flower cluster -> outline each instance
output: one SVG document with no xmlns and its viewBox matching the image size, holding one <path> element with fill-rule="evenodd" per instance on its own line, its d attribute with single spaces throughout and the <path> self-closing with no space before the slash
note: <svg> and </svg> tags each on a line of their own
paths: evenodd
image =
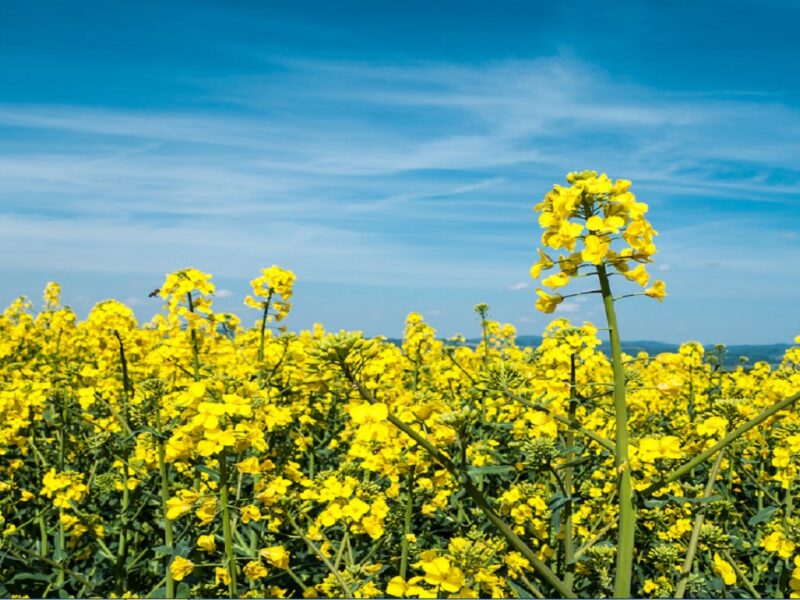
<svg viewBox="0 0 800 600">
<path fill-rule="evenodd" d="M 644 288 L 644 295 L 661 300 L 667 295 L 664 281 L 655 281 L 649 288 L 650 276 L 644 264 L 651 262 L 656 249 L 653 239 L 657 234 L 645 216 L 648 210 L 647 204 L 638 201 L 630 190 L 631 182 L 626 180 L 611 181 L 606 174 L 598 175 L 595 171 L 571 172 L 567 177 L 568 186 L 556 185 L 534 209 L 539 212 L 539 224 L 544 230 L 540 242 L 548 249 L 565 251 L 554 258 L 539 248 L 539 261 L 532 266 L 530 271 L 532 278 L 537 279 L 557 265 L 560 271 L 542 279 L 542 285 L 552 290 L 566 287 L 572 278 L 578 277 L 582 266 L 611 267 L 626 278 Z M 536 306 L 541 312 L 552 313 L 564 298 L 561 294 L 548 292 L 541 289 L 536 290 L 539 297 Z"/>
</svg>

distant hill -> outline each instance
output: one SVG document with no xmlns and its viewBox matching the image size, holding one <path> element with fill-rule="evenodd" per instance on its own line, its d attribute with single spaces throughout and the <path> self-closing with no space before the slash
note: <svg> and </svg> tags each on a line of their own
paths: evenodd
<svg viewBox="0 0 800 600">
<path fill-rule="evenodd" d="M 726 346 L 725 355 L 725 366 L 730 367 L 738 365 L 740 356 L 748 359 L 745 364 L 752 365 L 757 362 L 764 361 L 772 365 L 776 365 L 780 363 L 785 352 L 791 345 L 785 344 L 739 344 Z M 665 352 L 676 352 L 680 344 L 673 344 L 656 341 L 640 340 L 622 342 L 622 351 L 630 355 L 635 355 L 643 351 L 652 356 Z M 543 337 L 534 335 L 523 335 L 516 338 L 517 344 L 522 347 L 537 347 L 541 342 Z M 600 348 L 605 354 L 610 354 L 610 347 L 607 341 L 603 341 Z M 473 347 L 479 343 L 479 338 L 467 339 L 465 344 Z M 396 345 L 401 345 L 402 340 L 391 338 L 387 341 Z M 707 352 L 713 350 L 713 344 L 703 344 Z"/>
</svg>

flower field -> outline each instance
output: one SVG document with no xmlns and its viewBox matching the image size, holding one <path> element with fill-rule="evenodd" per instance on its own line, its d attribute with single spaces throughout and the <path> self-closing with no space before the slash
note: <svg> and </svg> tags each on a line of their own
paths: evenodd
<svg viewBox="0 0 800 600">
<path fill-rule="evenodd" d="M 159 292 L 165 307 L 150 323 L 139 324 L 130 308 L 114 300 L 98 303 L 84 321 L 61 303 L 59 285 L 48 284 L 40 312 L 22 298 L 3 311 L 0 325 L 0 596 L 63 597 L 625 597 L 800 597 L 800 517 L 798 491 L 800 442 L 800 336 L 778 367 L 762 363 L 746 369 L 723 351 L 688 341 L 674 354 L 628 356 L 619 351 L 625 301 L 665 300 L 667 287 L 646 272 L 656 252 L 647 206 L 630 193 L 630 182 L 585 172 L 571 174 L 536 206 L 543 235 L 531 276 L 542 281 L 535 301 L 542 312 L 555 312 L 571 284 L 603 306 L 607 322 L 575 324 L 555 317 L 537 349 L 517 346 L 514 327 L 491 320 L 486 305 L 475 306 L 482 341 L 474 347 L 458 339 L 442 341 L 418 313 L 408 315 L 402 344 L 317 327 L 293 334 L 278 325 L 292 309 L 294 274 L 277 267 L 262 270 L 244 304 L 253 309 L 255 325 L 246 329 L 235 315 L 214 312 L 212 276 L 192 268 L 168 275 Z M 611 356 L 599 352 L 600 338 L 609 335 Z"/>
</svg>

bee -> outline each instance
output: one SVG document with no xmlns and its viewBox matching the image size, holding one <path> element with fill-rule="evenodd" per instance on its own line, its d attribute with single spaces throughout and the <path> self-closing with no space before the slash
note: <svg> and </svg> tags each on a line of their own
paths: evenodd
<svg viewBox="0 0 800 600">
<path fill-rule="evenodd" d="M 149 293 L 148 297 L 151 298 L 156 297 L 158 296 L 160 292 L 160 288 L 156 288 L 156 289 Z"/>
</svg>

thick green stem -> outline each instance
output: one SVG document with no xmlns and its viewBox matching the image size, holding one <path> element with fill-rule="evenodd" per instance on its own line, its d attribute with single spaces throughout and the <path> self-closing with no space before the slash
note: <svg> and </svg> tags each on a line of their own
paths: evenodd
<svg viewBox="0 0 800 600">
<path fill-rule="evenodd" d="M 123 466 L 123 479 L 122 483 L 123 489 L 122 503 L 120 509 L 120 528 L 116 559 L 115 572 L 115 592 L 120 595 L 127 591 L 127 579 L 126 562 L 128 554 L 128 510 L 130 503 L 130 492 L 128 485 L 129 472 L 126 454 Z"/>
<path fill-rule="evenodd" d="M 199 381 L 200 377 L 199 349 L 196 329 L 190 324 L 190 333 L 192 345 L 193 357 L 193 374 L 195 381 Z M 187 296 L 188 306 L 191 313 L 194 313 L 194 305 L 191 292 L 187 292 Z"/>
<path fill-rule="evenodd" d="M 257 358 L 258 362 L 258 383 L 260 389 L 263 381 L 263 363 L 264 357 L 265 335 L 266 325 L 269 313 L 269 308 L 272 296 L 273 296 L 274 291 L 270 288 L 266 301 L 263 304 L 263 311 L 260 329 L 260 334 L 258 354 Z"/>
<path fill-rule="evenodd" d="M 127 590 L 127 576 L 126 563 L 128 555 L 128 510 L 130 503 L 130 491 L 128 487 L 128 480 L 130 475 L 128 463 L 129 453 L 126 441 L 122 451 L 123 457 L 123 473 L 122 490 L 123 496 L 120 511 L 120 528 L 115 569 L 115 582 L 116 592 L 119 596 Z M 122 399 L 122 409 L 125 423 L 129 423 L 129 404 L 130 396 L 133 392 L 129 377 L 127 362 L 122 338 L 118 331 L 114 330 L 114 334 L 118 342 L 123 382 Z"/>
<path fill-rule="evenodd" d="M 64 394 L 59 393 L 58 397 L 61 403 L 61 429 L 59 439 L 59 449 L 58 462 L 59 472 L 63 472 L 65 467 L 66 447 L 66 442 L 68 435 L 68 420 L 67 400 Z M 58 549 L 62 562 L 67 555 L 66 551 L 65 530 L 62 518 L 63 514 L 63 508 L 59 508 L 58 512 L 59 518 L 59 526 Z M 56 586 L 59 588 L 63 587 L 65 580 L 65 573 L 64 569 L 59 569 L 56 579 Z"/>
<path fill-rule="evenodd" d="M 409 550 L 409 542 L 408 538 L 411 531 L 411 524 L 413 513 L 414 468 L 412 465 L 407 478 L 407 492 L 403 530 L 403 537 L 401 543 L 401 552 L 400 575 L 405 581 L 407 573 Z"/>
<path fill-rule="evenodd" d="M 229 595 L 232 599 L 238 597 L 237 588 L 237 579 L 235 557 L 233 544 L 229 502 L 227 452 L 224 448 L 219 457 L 219 462 L 220 480 L 219 484 L 220 492 L 220 502 L 222 511 L 225 558 L 226 567 L 230 576 L 229 589 Z"/>
<path fill-rule="evenodd" d="M 165 577 L 166 583 L 166 598 L 175 598 L 175 590 L 174 581 L 171 574 L 170 565 L 172 560 L 173 538 L 173 530 L 172 523 L 167 517 L 167 502 L 169 498 L 169 484 L 165 454 L 165 444 L 161 431 L 159 431 L 158 450 L 158 454 L 159 470 L 161 482 L 161 494 L 162 512 L 164 520 L 165 534 L 165 544 L 169 551 L 168 557 L 166 561 Z"/>
<path fill-rule="evenodd" d="M 628 462 L 628 417 L 626 399 L 624 368 L 622 362 L 620 337 L 613 298 L 605 265 L 597 265 L 597 274 L 599 278 L 609 332 L 612 355 L 612 365 L 614 385 L 614 392 L 613 396 L 615 412 L 616 435 L 615 444 L 615 465 L 618 476 L 619 521 L 616 570 L 614 592 L 616 598 L 629 598 L 631 593 L 633 558 L 635 539 L 636 515 L 634 507 L 630 468 Z"/>
<path fill-rule="evenodd" d="M 574 582 L 575 568 L 575 553 L 573 533 L 572 505 L 573 481 L 574 468 L 570 465 L 576 459 L 573 449 L 575 442 L 574 432 L 571 428 L 566 430 L 565 439 L 565 445 L 569 450 L 564 458 L 569 466 L 565 470 L 563 485 L 568 499 L 564 508 L 564 534 L 563 543 L 565 564 L 564 579 L 565 584 L 571 588 Z M 568 417 L 570 421 L 574 421 L 577 408 L 576 387 L 576 356 L 572 353 L 570 367 L 570 397 Z"/>
</svg>

